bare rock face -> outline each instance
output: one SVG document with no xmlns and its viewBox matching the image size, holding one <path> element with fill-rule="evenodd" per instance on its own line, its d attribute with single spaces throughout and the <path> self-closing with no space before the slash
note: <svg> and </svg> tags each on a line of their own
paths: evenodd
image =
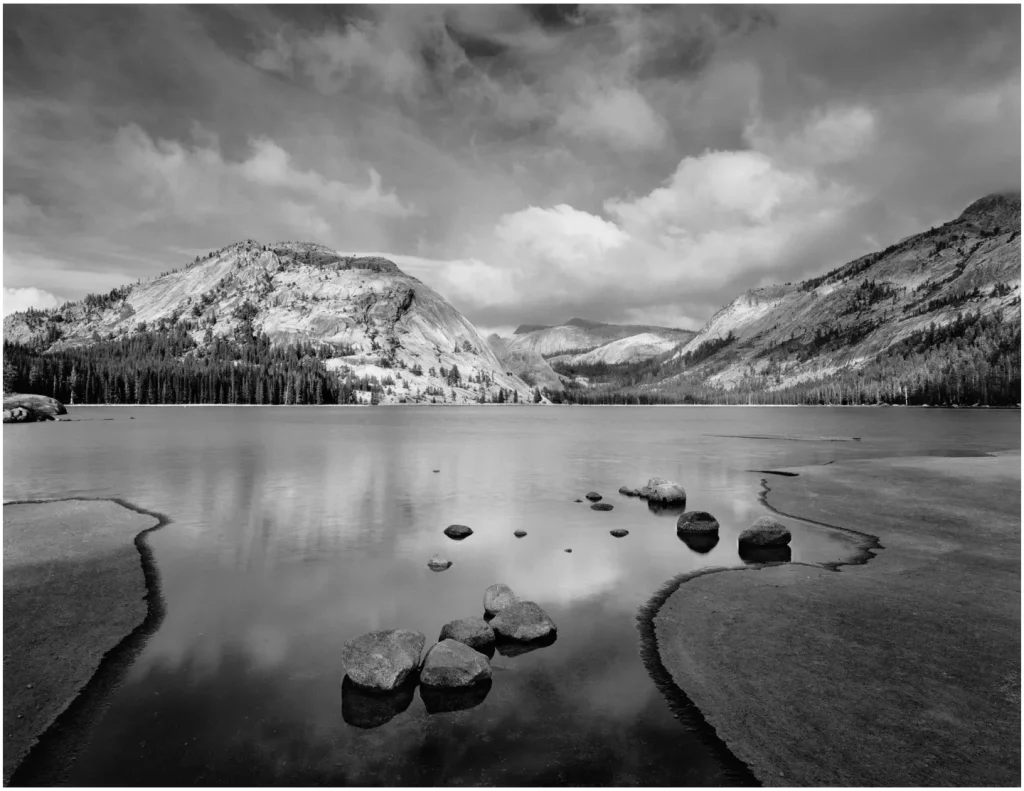
<svg viewBox="0 0 1024 791">
<path fill-rule="evenodd" d="M 791 533 L 786 527 L 776 520 L 769 516 L 763 516 L 758 519 L 747 529 L 740 534 L 739 543 L 740 547 L 778 547 L 787 546 L 791 540 Z"/>
<path fill-rule="evenodd" d="M 496 615 L 508 607 L 518 602 L 518 598 L 509 586 L 500 583 L 491 586 L 485 591 L 483 603 L 486 615 Z"/>
<path fill-rule="evenodd" d="M 30 394 L 12 394 L 3 397 L 4 422 L 35 422 L 51 420 L 59 416 L 68 414 L 65 407 L 59 400 L 50 397 Z M 7 420 L 7 412 L 11 413 L 11 420 Z"/>
<path fill-rule="evenodd" d="M 680 484 L 656 477 L 650 479 L 646 485 L 640 489 L 640 497 L 645 499 L 654 504 L 675 506 L 686 505 L 686 491 Z"/>
<path fill-rule="evenodd" d="M 400 686 L 418 666 L 425 643 L 425 636 L 418 632 L 399 629 L 369 632 L 348 642 L 342 650 L 342 662 L 348 677 L 356 687 L 384 692 L 389 692 Z"/>
<path fill-rule="evenodd" d="M 681 515 L 677 522 L 677 532 L 698 535 L 717 534 L 720 526 L 718 522 L 711 514 L 701 511 L 688 511 Z"/>
<path fill-rule="evenodd" d="M 491 676 L 491 669 L 487 657 L 463 643 L 452 639 L 445 639 L 432 647 L 427 653 L 420 675 L 422 685 L 438 688 L 465 688 L 489 680 Z"/>
<path fill-rule="evenodd" d="M 493 647 L 495 640 L 494 630 L 483 618 L 474 617 L 451 621 L 442 628 L 438 641 L 453 640 L 464 644 L 478 651 L 484 652 Z"/>
<path fill-rule="evenodd" d="M 490 623 L 496 635 L 508 639 L 522 641 L 531 641 L 547 637 L 556 632 L 556 626 L 552 620 L 542 608 L 534 602 L 528 601 L 521 601 L 504 608 Z"/>
</svg>

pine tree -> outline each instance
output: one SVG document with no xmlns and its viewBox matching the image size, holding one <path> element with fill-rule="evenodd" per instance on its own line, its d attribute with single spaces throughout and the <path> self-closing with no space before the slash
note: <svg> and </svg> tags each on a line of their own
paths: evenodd
<svg viewBox="0 0 1024 791">
<path fill-rule="evenodd" d="M 3 391 L 5 395 L 13 392 L 17 374 L 13 365 L 9 359 L 5 359 L 3 371 Z"/>
<path fill-rule="evenodd" d="M 533 400 L 534 403 L 542 403 L 542 396 L 539 387 L 535 387 L 534 391 Z"/>
</svg>

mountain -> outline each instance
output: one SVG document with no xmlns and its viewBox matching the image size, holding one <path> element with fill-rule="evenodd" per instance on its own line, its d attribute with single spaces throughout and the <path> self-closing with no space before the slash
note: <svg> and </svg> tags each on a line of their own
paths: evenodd
<svg viewBox="0 0 1024 791">
<path fill-rule="evenodd" d="M 21 386 L 50 382 L 68 398 L 70 368 L 103 365 L 104 384 L 78 396 L 135 403 L 144 395 L 150 403 L 164 400 L 166 386 L 174 402 L 205 399 L 235 403 L 284 403 L 428 401 L 467 403 L 481 400 L 533 399 L 533 388 L 506 370 L 471 323 L 432 289 L 381 257 L 348 257 L 317 244 L 288 242 L 265 245 L 250 240 L 225 247 L 177 271 L 55 309 L 14 314 L 4 319 L 4 345 L 19 353 Z M 84 388 L 84 374 L 77 370 L 73 387 Z M 161 360 L 140 373 L 139 366 L 151 358 Z M 207 381 L 226 375 L 229 383 Z"/>
<path fill-rule="evenodd" d="M 570 366 L 592 366 L 602 363 L 609 365 L 616 365 L 650 359 L 687 343 L 697 333 L 690 331 L 674 331 L 670 333 L 643 332 L 613 341 L 581 354 L 558 355 L 548 359 L 552 365 L 560 364 Z"/>
<path fill-rule="evenodd" d="M 1016 403 L 1020 401 L 1020 291 L 1021 285 L 1020 194 L 989 195 L 968 207 L 958 218 L 801 283 L 771 286 L 748 291 L 716 313 L 694 338 L 671 354 L 630 368 L 628 377 L 607 372 L 600 383 L 603 392 L 573 392 L 571 388 L 557 400 L 629 402 L 788 403 Z"/>
<path fill-rule="evenodd" d="M 573 318 L 562 325 L 529 329 L 532 325 L 521 325 L 507 344 L 514 350 L 531 350 L 547 358 L 569 354 L 581 354 L 613 342 L 639 335 L 656 336 L 660 340 L 673 342 L 670 346 L 688 341 L 695 334 L 691 331 L 644 325 L 618 325 Z M 643 343 L 637 345 L 638 353 L 642 353 Z"/>
<path fill-rule="evenodd" d="M 510 342 L 493 333 L 486 341 L 507 372 L 517 376 L 529 385 L 539 387 L 543 390 L 556 392 L 561 391 L 563 386 L 561 378 L 552 368 L 548 361 L 537 352 L 527 348 L 510 348 Z"/>
</svg>

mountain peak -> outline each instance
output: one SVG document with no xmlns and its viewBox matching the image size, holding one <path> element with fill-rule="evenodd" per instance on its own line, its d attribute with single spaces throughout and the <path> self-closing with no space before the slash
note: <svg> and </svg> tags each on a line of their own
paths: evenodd
<svg viewBox="0 0 1024 791">
<path fill-rule="evenodd" d="M 1021 194 L 1019 190 L 990 194 L 970 204 L 960 215 L 960 219 L 970 219 L 974 220 L 988 218 L 1005 221 L 1016 219 L 1019 223 L 1021 210 Z"/>
</svg>

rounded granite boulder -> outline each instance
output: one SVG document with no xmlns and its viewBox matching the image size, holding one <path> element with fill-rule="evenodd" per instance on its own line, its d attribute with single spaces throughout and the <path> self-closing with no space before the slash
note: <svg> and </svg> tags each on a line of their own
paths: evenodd
<svg viewBox="0 0 1024 791">
<path fill-rule="evenodd" d="M 780 547 L 788 545 L 791 540 L 791 533 L 785 526 L 770 516 L 761 516 L 750 527 L 742 532 L 739 537 L 739 546 L 744 547 Z"/>
<path fill-rule="evenodd" d="M 427 566 L 434 571 L 443 571 L 451 567 L 452 562 L 442 556 L 435 554 L 429 560 Z"/>
<path fill-rule="evenodd" d="M 586 499 L 592 502 L 597 502 L 603 499 L 601 494 L 594 492 L 590 492 L 585 495 Z"/>
<path fill-rule="evenodd" d="M 478 651 L 485 652 L 494 645 L 495 637 L 494 631 L 488 622 L 482 618 L 472 617 L 452 621 L 445 625 L 440 632 L 439 641 L 452 640 L 462 643 Z"/>
<path fill-rule="evenodd" d="M 640 497 L 655 505 L 676 506 L 685 506 L 687 496 L 685 490 L 680 484 L 656 477 L 649 479 L 648 483 L 640 489 Z"/>
<path fill-rule="evenodd" d="M 632 497 L 636 497 L 640 495 L 639 489 L 631 487 L 621 486 L 618 491 L 621 495 Z"/>
<path fill-rule="evenodd" d="M 443 532 L 450 538 L 456 540 L 461 540 L 473 534 L 473 530 L 465 525 L 454 524 L 447 527 Z"/>
<path fill-rule="evenodd" d="M 720 526 L 717 520 L 710 513 L 701 511 L 687 511 L 680 516 L 677 522 L 677 532 L 695 535 L 704 535 L 717 534 Z"/>
<path fill-rule="evenodd" d="M 500 583 L 490 586 L 485 592 L 483 602 L 484 610 L 487 615 L 495 615 L 519 601 L 519 599 L 509 586 Z"/>
<path fill-rule="evenodd" d="M 361 635 L 346 643 L 342 650 L 342 663 L 348 677 L 357 687 L 384 692 L 392 691 L 401 685 L 419 665 L 420 657 L 425 644 L 425 636 L 418 632 L 400 629 L 392 629 L 372 632 Z"/>
<path fill-rule="evenodd" d="M 420 680 L 423 685 L 438 688 L 465 688 L 489 680 L 491 676 L 491 669 L 487 657 L 462 642 L 451 639 L 445 639 L 431 647 L 426 656 L 420 674 Z"/>
<path fill-rule="evenodd" d="M 547 637 L 556 631 L 556 626 L 552 620 L 542 608 L 534 602 L 528 601 L 519 601 L 501 611 L 490 623 L 496 635 L 503 638 L 521 641 L 531 641 Z"/>
</svg>

